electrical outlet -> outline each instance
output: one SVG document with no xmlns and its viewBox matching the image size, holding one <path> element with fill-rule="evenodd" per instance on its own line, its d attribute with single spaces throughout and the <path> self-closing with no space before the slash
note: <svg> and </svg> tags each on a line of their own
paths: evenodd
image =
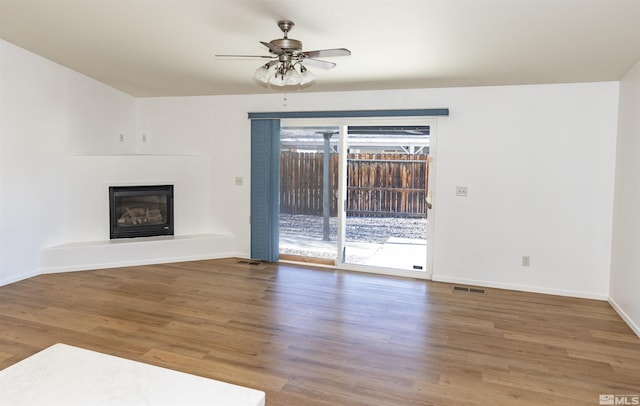
<svg viewBox="0 0 640 406">
<path fill-rule="evenodd" d="M 468 190 L 466 186 L 456 186 L 456 196 L 464 197 L 468 196 L 467 195 Z"/>
<path fill-rule="evenodd" d="M 239 186 L 243 185 L 243 177 L 235 177 L 235 185 Z"/>
<path fill-rule="evenodd" d="M 522 256 L 522 266 L 525 267 L 529 267 L 530 265 L 530 257 L 528 256 Z"/>
</svg>

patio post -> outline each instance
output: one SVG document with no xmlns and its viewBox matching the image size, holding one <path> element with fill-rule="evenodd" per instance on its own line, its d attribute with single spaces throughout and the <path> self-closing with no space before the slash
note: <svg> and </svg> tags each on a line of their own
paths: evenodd
<svg viewBox="0 0 640 406">
<path fill-rule="evenodd" d="M 332 132 L 323 132 L 324 140 L 323 172 L 323 241 L 329 241 L 330 225 L 329 221 L 330 215 L 330 143 L 330 139 L 333 134 Z"/>
</svg>

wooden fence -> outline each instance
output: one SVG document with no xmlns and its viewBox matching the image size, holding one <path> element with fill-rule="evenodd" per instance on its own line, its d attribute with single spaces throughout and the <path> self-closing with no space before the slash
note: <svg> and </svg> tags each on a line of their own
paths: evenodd
<svg viewBox="0 0 640 406">
<path fill-rule="evenodd" d="M 428 182 L 428 162 L 427 155 L 387 154 L 349 154 L 347 161 L 347 197 L 346 210 L 348 216 L 426 217 L 425 199 Z M 280 209 L 281 213 L 322 215 L 323 189 L 323 153 L 306 153 L 283 151 L 281 155 Z M 338 204 L 337 200 L 339 156 L 333 152 L 330 156 L 330 216 L 337 216 Z"/>
</svg>

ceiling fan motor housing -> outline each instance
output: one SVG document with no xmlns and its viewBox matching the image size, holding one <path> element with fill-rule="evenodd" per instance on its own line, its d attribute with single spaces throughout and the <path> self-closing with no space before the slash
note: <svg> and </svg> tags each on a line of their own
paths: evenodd
<svg viewBox="0 0 640 406">
<path fill-rule="evenodd" d="M 280 48 L 286 51 L 302 51 L 302 42 L 298 40 L 288 38 L 288 32 L 292 29 L 295 24 L 289 20 L 281 20 L 277 23 L 279 27 L 284 34 L 284 38 L 271 40 L 269 43 Z"/>
<path fill-rule="evenodd" d="M 269 42 L 274 45 L 286 51 L 300 51 L 302 48 L 302 42 L 295 39 L 284 38 L 280 39 L 275 39 Z"/>
</svg>

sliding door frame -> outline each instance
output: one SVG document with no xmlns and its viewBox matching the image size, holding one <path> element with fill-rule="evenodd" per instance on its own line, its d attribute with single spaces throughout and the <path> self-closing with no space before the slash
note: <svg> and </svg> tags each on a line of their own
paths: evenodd
<svg viewBox="0 0 640 406">
<path fill-rule="evenodd" d="M 272 141 L 267 148 L 263 148 L 259 138 L 266 135 L 260 133 L 261 124 L 254 127 L 252 123 L 251 216 L 251 258 L 272 262 L 277 261 L 279 218 L 279 142 L 277 155 Z M 346 147 L 346 126 L 364 122 L 390 125 L 397 122 L 413 124 L 417 121 L 433 129 L 431 134 L 429 184 L 428 194 L 431 202 L 434 198 L 435 162 L 432 157 L 435 152 L 436 125 L 438 116 L 449 116 L 448 108 L 437 109 L 349 111 L 249 113 L 249 119 L 259 122 L 268 120 L 271 126 L 267 133 L 276 129 L 272 120 L 277 120 L 278 138 L 282 120 L 286 119 L 286 125 L 303 126 L 313 125 L 338 126 L 341 130 L 341 151 L 340 180 L 346 179 L 346 155 L 342 153 L 342 149 Z M 435 222 L 435 213 L 432 209 L 429 214 L 427 253 L 427 269 L 426 273 L 344 263 L 343 255 L 344 249 L 344 219 L 340 219 L 337 268 L 409 277 L 430 279 L 433 272 L 433 241 Z M 340 186 L 339 201 L 343 205 L 346 198 L 346 188 Z M 270 177 L 278 175 L 277 179 L 260 180 L 267 172 Z M 270 163 L 266 166 L 263 161 L 265 149 Z M 272 189 L 268 192 L 257 184 L 267 185 Z M 271 196 L 267 201 L 261 200 L 265 196 Z M 269 237 L 267 241 L 261 240 L 265 235 Z M 265 227 L 272 229 L 265 234 Z M 278 167 L 277 174 L 273 170 Z M 344 209 L 339 212 L 344 215 Z M 255 219 L 254 216 L 263 216 Z M 265 204 L 269 207 L 261 207 Z"/>
</svg>

